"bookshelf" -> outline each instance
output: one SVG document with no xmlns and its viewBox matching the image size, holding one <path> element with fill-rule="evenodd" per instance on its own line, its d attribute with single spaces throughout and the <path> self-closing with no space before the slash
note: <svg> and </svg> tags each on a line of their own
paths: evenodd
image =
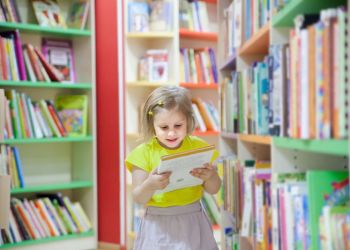
<svg viewBox="0 0 350 250">
<path fill-rule="evenodd" d="M 173 0 L 167 0 L 172 6 L 172 12 L 167 15 L 171 17 L 170 25 L 170 29 L 163 31 L 149 29 L 142 32 L 136 32 L 129 27 L 128 22 L 130 18 L 130 13 L 128 7 L 130 3 L 137 2 L 144 3 L 148 1 L 137 1 L 129 0 L 124 2 L 124 19 L 123 34 L 124 32 L 123 46 L 124 54 L 123 59 L 125 63 L 124 72 L 124 108 L 125 128 L 124 134 L 125 148 L 125 155 L 142 142 L 139 140 L 140 134 L 139 120 L 140 114 L 140 107 L 144 102 L 151 91 L 160 86 L 167 85 L 175 85 L 184 87 L 190 90 L 193 97 L 198 97 L 206 101 L 210 101 L 218 110 L 219 92 L 218 84 L 213 81 L 186 81 L 180 77 L 185 73 L 181 72 L 180 53 L 180 48 L 194 49 L 200 51 L 207 47 L 213 48 L 214 53 L 216 53 L 218 36 L 217 29 L 217 1 L 209 0 L 200 2 L 205 3 L 208 13 L 208 17 L 210 29 L 203 31 L 195 31 L 192 29 L 180 27 L 179 22 L 179 14 L 180 2 Z M 168 78 L 163 81 L 157 81 L 146 79 L 141 80 L 138 76 L 138 64 L 141 57 L 145 55 L 146 50 L 164 49 L 168 51 Z M 134 206 L 131 195 L 131 176 L 127 171 L 126 176 L 126 210 L 127 218 L 126 224 L 127 246 L 128 249 L 132 247 L 135 234 L 134 229 L 134 220 L 135 210 L 140 210 Z M 194 134 L 203 138 L 210 143 L 218 145 L 219 132 L 210 130 L 208 131 L 195 131 Z"/>
<path fill-rule="evenodd" d="M 35 101 L 42 99 L 54 99 L 59 95 L 86 95 L 88 100 L 87 136 L 66 137 L 8 139 L 2 140 L 0 144 L 16 146 L 19 150 L 25 185 L 24 187 L 11 189 L 11 197 L 34 199 L 37 194 L 61 192 L 63 196 L 69 197 L 72 202 L 79 202 L 92 224 L 92 229 L 85 232 L 25 241 L 15 243 L 0 245 L 0 249 L 97 249 L 97 193 L 96 136 L 95 61 L 95 36 L 94 1 L 90 0 L 89 11 L 86 28 L 81 30 L 77 29 L 44 27 L 38 25 L 30 1 L 16 1 L 22 21 L 21 23 L 7 22 L 0 22 L 0 31 L 15 30 L 19 31 L 22 43 L 30 43 L 41 49 L 41 38 L 68 39 L 72 41 L 74 53 L 76 80 L 74 84 L 52 82 L 0 80 L 0 89 L 8 90 L 13 89 L 20 93 L 25 93 Z M 65 0 L 59 0 L 58 4 L 62 12 L 63 18 L 66 18 L 71 1 Z"/>
<path fill-rule="evenodd" d="M 231 155 L 231 159 L 239 160 L 241 165 L 231 162 L 237 171 L 243 171 L 243 175 L 249 175 L 252 171 L 262 178 L 258 167 L 252 168 L 249 161 L 253 160 L 257 163 L 270 163 L 271 180 L 263 180 L 264 184 L 269 183 L 270 187 L 271 210 L 265 212 L 270 213 L 270 222 L 272 226 L 264 231 L 253 231 L 247 232 L 246 224 L 236 228 L 233 222 L 238 218 L 244 220 L 244 211 L 248 210 L 250 205 L 245 206 L 240 203 L 234 209 L 222 207 L 221 235 L 223 244 L 221 249 L 229 249 L 225 242 L 229 241 L 233 242 L 241 249 L 267 249 L 273 245 L 273 249 L 286 249 L 284 245 L 279 245 L 275 242 L 286 240 L 293 245 L 296 239 L 289 236 L 283 236 L 278 225 L 282 220 L 276 212 L 276 194 L 279 190 L 281 184 L 276 176 L 282 176 L 286 174 L 306 173 L 305 178 L 310 202 L 307 212 L 310 219 L 308 226 L 309 233 L 311 249 L 320 249 L 318 240 L 320 232 L 319 219 L 324 201 L 321 194 L 329 194 L 332 190 L 328 181 L 338 181 L 349 175 L 349 135 L 348 130 L 345 137 L 337 139 L 332 137 L 322 139 L 318 138 L 291 138 L 285 134 L 280 136 L 267 133 L 262 135 L 252 134 L 249 122 L 241 119 L 246 117 L 246 110 L 238 110 L 237 119 L 237 124 L 233 123 L 228 127 L 224 120 L 220 134 L 220 154 L 225 155 Z M 224 79 L 232 76 L 233 71 L 243 75 L 251 69 L 254 62 L 261 62 L 270 52 L 270 46 L 285 44 L 290 44 L 290 30 L 294 28 L 294 18 L 300 14 L 319 13 L 322 9 L 337 7 L 345 4 L 350 1 L 331 1 L 297 0 L 289 1 L 282 7 L 275 10 L 270 6 L 273 13 L 267 21 L 258 25 L 247 38 L 247 27 L 251 27 L 245 18 L 246 6 L 252 1 L 226 0 L 218 0 L 218 18 L 220 34 L 228 33 L 228 28 L 232 27 L 227 23 L 230 16 L 241 21 L 242 29 L 234 30 L 239 36 L 239 45 L 233 49 L 228 47 L 227 37 L 223 36 L 219 37 L 218 65 L 220 66 L 220 72 L 219 79 L 221 92 L 227 91 Z M 251 80 L 247 77 L 237 81 L 237 88 L 247 92 L 246 87 Z M 250 222 L 252 227 L 257 227 L 256 221 L 262 218 L 253 211 L 248 214 L 253 218 Z M 233 236 L 225 235 L 225 228 L 232 228 L 237 230 Z M 226 106 L 225 101 L 221 101 L 221 107 L 222 117 L 225 117 Z M 251 204 L 247 194 L 243 193 L 243 203 Z M 239 189 L 231 179 L 227 185 L 231 184 L 230 190 Z M 268 239 L 263 233 L 271 232 L 272 238 Z M 286 224 L 286 231 L 290 229 L 290 224 Z M 234 14 L 238 7 L 240 14 Z M 239 105 L 246 105 L 239 100 Z M 255 188 L 260 184 L 254 183 Z M 343 53 L 350 53 L 348 49 Z M 347 89 L 350 82 L 346 82 Z M 349 10 L 346 15 L 349 19 Z M 349 70 L 344 74 L 349 75 Z M 322 185 L 326 186 L 321 191 Z M 287 231 L 286 235 L 293 232 Z M 254 235 L 259 235 L 259 240 Z M 267 245 L 269 240 L 272 245 Z M 236 9 L 230 9 L 234 5 Z M 315 186 L 321 188 L 315 190 Z M 243 112 L 241 116 L 238 112 Z M 339 175 L 343 177 L 335 177 Z"/>
</svg>

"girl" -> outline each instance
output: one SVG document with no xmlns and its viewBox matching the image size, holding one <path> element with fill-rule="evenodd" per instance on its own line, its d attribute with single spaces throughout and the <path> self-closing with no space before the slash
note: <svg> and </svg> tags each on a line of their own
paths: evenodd
<svg viewBox="0 0 350 250">
<path fill-rule="evenodd" d="M 126 158 L 126 167 L 132 172 L 133 196 L 136 203 L 146 204 L 146 210 L 135 243 L 134 249 L 165 250 L 209 250 L 218 249 L 214 239 L 210 223 L 199 201 L 203 193 L 203 189 L 210 194 L 214 194 L 220 189 L 221 181 L 213 165 L 209 163 L 200 168 L 194 169 L 191 174 L 203 180 L 202 185 L 185 188 L 154 195 L 156 190 L 164 189 L 168 185 L 170 173 L 157 174 L 156 170 L 162 156 L 202 147 L 209 144 L 197 137 L 190 136 L 194 129 L 195 122 L 192 109 L 190 96 L 187 90 L 181 87 L 169 86 L 158 88 L 151 93 L 146 102 L 143 110 L 142 129 L 146 142 L 135 148 Z M 219 152 L 215 151 L 212 161 L 218 156 Z"/>
</svg>

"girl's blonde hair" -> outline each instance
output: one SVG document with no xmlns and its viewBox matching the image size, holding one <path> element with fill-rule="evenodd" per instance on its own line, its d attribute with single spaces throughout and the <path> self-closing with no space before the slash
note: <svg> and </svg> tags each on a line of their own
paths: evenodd
<svg viewBox="0 0 350 250">
<path fill-rule="evenodd" d="M 143 136 L 145 140 L 149 139 L 154 136 L 155 132 L 153 123 L 155 115 L 157 115 L 160 111 L 164 109 L 169 110 L 175 109 L 180 112 L 184 114 L 187 120 L 187 134 L 191 134 L 193 132 L 195 125 L 195 120 L 192 108 L 191 96 L 188 90 L 182 87 L 174 86 L 164 86 L 156 89 L 149 95 L 144 105 L 142 115 L 142 124 L 141 128 Z"/>
</svg>

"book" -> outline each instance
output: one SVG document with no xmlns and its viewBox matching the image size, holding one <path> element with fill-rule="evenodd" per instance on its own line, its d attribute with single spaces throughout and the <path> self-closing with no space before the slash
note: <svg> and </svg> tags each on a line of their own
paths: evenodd
<svg viewBox="0 0 350 250">
<path fill-rule="evenodd" d="M 48 63 L 54 67 L 62 74 L 63 78 L 62 82 L 69 83 L 73 83 L 76 81 L 74 57 L 72 41 L 67 39 L 59 39 L 43 38 L 42 43 L 42 52 L 44 56 Z"/>
<path fill-rule="evenodd" d="M 9 222 L 9 218 L 10 200 L 10 182 L 11 178 L 9 175 L 1 174 L 0 172 L 0 228 L 4 228 L 8 226 Z"/>
<path fill-rule="evenodd" d="M 67 21 L 67 26 L 70 28 L 81 29 L 85 29 L 87 18 L 89 11 L 89 0 L 76 0 L 71 2 L 68 13 L 66 23 Z"/>
<path fill-rule="evenodd" d="M 66 28 L 66 23 L 62 16 L 59 5 L 58 5 L 57 1 L 53 0 L 33 0 L 32 3 L 35 15 L 40 26 L 49 27 L 53 27 Z"/>
<path fill-rule="evenodd" d="M 168 192 L 175 190 L 193 186 L 201 185 L 203 182 L 202 180 L 196 177 L 192 176 L 190 172 L 194 169 L 202 167 L 206 163 L 210 163 L 215 149 L 215 145 L 208 145 L 210 146 L 203 147 L 174 154 L 163 156 L 157 170 L 158 174 L 167 172 L 171 172 L 168 186 L 162 190 L 158 190 L 154 193 L 157 194 Z"/>
<path fill-rule="evenodd" d="M 128 5 L 128 27 L 129 32 L 148 32 L 149 30 L 149 5 L 145 2 L 129 2 Z"/>
<path fill-rule="evenodd" d="M 85 136 L 87 133 L 87 111 L 88 99 L 86 95 L 65 95 L 63 96 L 58 96 L 55 103 L 59 116 L 68 135 L 69 136 Z"/>
</svg>

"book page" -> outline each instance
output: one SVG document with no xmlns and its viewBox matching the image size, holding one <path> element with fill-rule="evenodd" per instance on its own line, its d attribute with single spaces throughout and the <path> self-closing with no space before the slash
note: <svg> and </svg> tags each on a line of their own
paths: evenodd
<svg viewBox="0 0 350 250">
<path fill-rule="evenodd" d="M 194 168 L 198 168 L 203 167 L 204 163 L 209 163 L 213 155 L 215 147 L 212 145 L 209 146 L 176 154 L 166 156 L 162 157 L 160 165 L 158 168 L 158 173 L 171 172 L 169 185 L 165 189 L 156 191 L 155 194 L 159 194 L 183 188 L 193 186 L 200 185 L 204 182 L 200 179 L 191 175 L 190 173 Z"/>
</svg>

